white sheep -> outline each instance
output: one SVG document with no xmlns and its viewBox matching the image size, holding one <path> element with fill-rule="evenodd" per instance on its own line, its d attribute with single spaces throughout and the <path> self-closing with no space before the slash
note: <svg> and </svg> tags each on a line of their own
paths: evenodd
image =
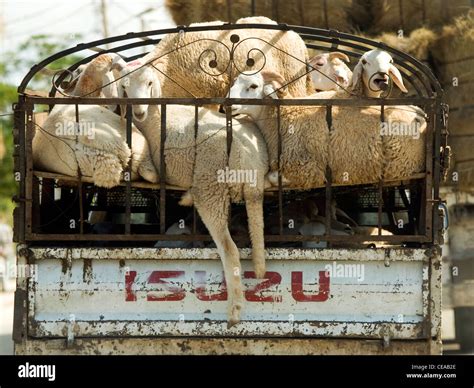
<svg viewBox="0 0 474 388">
<path fill-rule="evenodd" d="M 405 139 L 400 135 L 398 140 L 394 135 L 383 136 L 379 110 L 375 107 L 333 107 L 332 122 L 332 129 L 330 134 L 326 120 L 326 108 L 322 106 L 281 106 L 281 118 L 282 153 L 280 161 L 283 178 L 291 186 L 303 189 L 308 189 L 322 186 L 325 181 L 326 164 L 331 167 L 333 183 L 350 185 L 377 182 L 382 178 L 403 178 L 424 170 L 424 152 L 419 152 L 412 155 L 395 147 L 403 143 L 414 143 L 416 139 Z M 273 72 L 264 71 L 250 76 L 239 75 L 230 91 L 230 97 L 237 98 L 291 97 L 282 88 L 286 81 L 279 75 Z M 276 108 L 271 106 L 245 105 L 232 105 L 233 114 L 246 113 L 257 123 L 267 143 L 271 170 L 270 178 L 278 169 L 278 136 Z M 421 134 L 426 126 L 426 121 L 411 112 L 407 112 L 397 109 L 387 110 L 386 120 L 390 125 L 407 126 L 418 120 Z M 315 94 L 314 98 L 321 94 L 333 94 L 346 93 L 342 92 L 324 92 Z M 407 159 L 400 164 L 400 153 Z M 423 136 L 416 146 L 423 145 Z"/>
<path fill-rule="evenodd" d="M 307 70 L 306 65 L 308 58 L 307 47 L 297 32 L 265 29 L 237 29 L 231 30 L 188 32 L 181 34 L 169 34 L 162 39 L 155 49 L 142 59 L 143 63 L 151 61 L 165 76 L 160 73 L 159 76 L 162 87 L 162 95 L 168 97 L 224 97 L 227 93 L 231 84 L 240 71 L 254 72 L 262 68 L 267 70 L 272 69 L 280 72 L 285 79 L 292 82 L 288 85 L 290 93 L 295 96 L 304 96 L 314 91 L 310 74 L 303 76 Z M 265 17 L 250 17 L 237 20 L 236 24 L 252 23 L 273 24 L 277 23 Z M 238 35 L 240 39 L 235 45 L 235 50 L 233 60 L 235 66 L 229 66 L 231 48 L 235 44 L 230 41 L 232 35 Z M 195 23 L 190 26 L 198 26 L 207 25 L 211 26 L 225 24 L 220 21 L 205 23 Z M 253 61 L 252 66 L 247 66 L 247 62 L 250 57 Z"/>
<path fill-rule="evenodd" d="M 392 56 L 386 51 L 379 49 L 374 49 L 364 53 L 360 58 L 353 71 L 353 75 L 351 80 L 350 87 L 355 94 L 379 98 L 389 87 L 390 78 L 394 83 L 402 92 L 407 93 L 407 90 L 403 83 L 403 80 L 400 72 L 395 66 Z"/>
<path fill-rule="evenodd" d="M 249 120 L 232 120 L 232 145 L 229 157 L 226 148 L 226 117 L 217 112 L 204 108 L 198 109 L 198 134 L 195 140 L 195 108 L 191 106 L 167 105 L 167 112 L 165 153 L 166 183 L 189 189 L 179 204 L 188 205 L 193 203 L 214 241 L 223 264 L 229 299 L 228 328 L 240 321 L 240 313 L 243 303 L 243 294 L 241 280 L 241 269 L 238 249 L 231 237 L 228 226 L 229 208 L 231 202 L 245 201 L 252 245 L 252 255 L 256 276 L 260 278 L 265 275 L 265 258 L 263 224 L 263 204 L 264 178 L 268 168 L 266 145 L 257 127 Z M 119 90 L 125 91 L 127 96 L 132 98 L 159 97 L 161 92 L 160 83 L 156 72 L 151 66 L 142 66 L 140 60 L 129 64 L 121 61 L 117 63 L 124 77 L 120 83 Z M 161 111 L 158 105 L 133 105 L 133 113 L 136 124 L 146 136 L 151 148 L 155 166 L 160 169 L 161 119 Z M 239 179 L 232 179 L 228 172 L 245 174 Z"/>
<path fill-rule="evenodd" d="M 347 88 L 352 77 L 352 72 L 344 62 L 350 63 L 349 57 L 345 54 L 340 52 L 330 52 L 328 53 L 322 53 L 317 55 L 310 60 L 309 64 L 315 68 L 311 73 L 314 87 L 316 92 L 325 91 L 338 90 L 342 87 Z"/>
<path fill-rule="evenodd" d="M 150 157 L 148 145 L 145 137 L 132 125 L 132 152 L 128 146 L 126 140 L 126 123 L 120 117 L 104 107 L 91 105 L 78 105 L 79 115 L 79 124 L 76 124 L 76 113 L 74 105 L 56 105 L 41 128 L 37 128 L 33 141 L 33 159 L 35 168 L 66 175 L 92 177 L 94 183 L 98 186 L 109 188 L 119 185 L 124 169 L 132 157 L 132 173 L 130 179 L 135 180 L 141 177 L 153 183 L 158 182 L 158 175 Z M 99 96 L 105 74 L 110 71 L 115 57 L 108 55 L 101 55 L 90 62 L 81 74 L 72 94 L 81 96 L 89 93 L 93 96 Z"/>
</svg>

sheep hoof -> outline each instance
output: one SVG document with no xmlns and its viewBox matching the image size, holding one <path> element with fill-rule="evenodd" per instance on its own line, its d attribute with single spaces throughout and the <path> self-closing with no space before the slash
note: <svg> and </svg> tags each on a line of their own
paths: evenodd
<svg viewBox="0 0 474 388">
<path fill-rule="evenodd" d="M 241 306 L 240 304 L 235 304 L 231 307 L 228 320 L 227 327 L 229 329 L 235 325 L 240 322 L 240 318 Z"/>
<path fill-rule="evenodd" d="M 193 200 L 192 194 L 188 191 L 182 195 L 182 196 L 178 204 L 181 206 L 192 206 L 194 201 Z"/>
<path fill-rule="evenodd" d="M 229 329 L 233 327 L 235 325 L 240 322 L 240 319 L 230 318 L 227 323 L 227 329 Z"/>
</svg>

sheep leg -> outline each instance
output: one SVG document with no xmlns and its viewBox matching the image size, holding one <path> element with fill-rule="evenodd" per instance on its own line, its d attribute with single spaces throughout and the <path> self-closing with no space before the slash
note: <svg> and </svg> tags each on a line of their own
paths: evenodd
<svg viewBox="0 0 474 388">
<path fill-rule="evenodd" d="M 193 196 L 196 208 L 203 222 L 207 228 L 216 245 L 220 257 L 223 265 L 228 294 L 228 329 L 240 321 L 240 316 L 243 303 L 243 292 L 241 280 L 241 272 L 240 257 L 238 249 L 231 237 L 228 227 L 228 213 L 229 201 L 228 196 L 224 203 L 220 204 L 225 206 L 216 206 L 216 203 L 209 202 L 209 198 L 200 200 L 197 196 Z M 217 207 L 223 209 L 223 212 L 216 212 Z M 216 218 L 216 213 L 220 215 Z"/>
<path fill-rule="evenodd" d="M 244 189 L 244 193 L 248 222 L 250 239 L 252 244 L 252 258 L 256 277 L 260 279 L 263 278 L 266 272 L 264 238 L 263 204 L 262 193 L 248 192 Z"/>
</svg>

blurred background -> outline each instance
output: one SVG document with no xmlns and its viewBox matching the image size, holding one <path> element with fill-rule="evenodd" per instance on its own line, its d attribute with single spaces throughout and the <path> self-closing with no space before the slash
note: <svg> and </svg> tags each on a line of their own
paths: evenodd
<svg viewBox="0 0 474 388">
<path fill-rule="evenodd" d="M 376 39 L 406 52 L 425 62 L 439 79 L 445 91 L 445 100 L 450 105 L 449 124 L 449 143 L 452 149 L 451 167 L 442 191 L 442 197 L 447 201 L 450 224 L 443 248 L 443 333 L 445 353 L 473 353 L 474 349 L 474 64 L 474 0 L 209 0 L 77 0 L 73 2 L 46 0 L 1 0 L 0 5 L 0 35 L 1 39 L 0 78 L 0 354 L 10 354 L 14 351 L 11 339 L 13 310 L 14 270 L 14 247 L 12 243 L 12 215 L 16 186 L 13 178 L 12 103 L 16 101 L 16 87 L 32 65 L 56 52 L 79 43 L 130 32 L 159 29 L 196 22 L 216 20 L 231 21 L 253 14 L 266 16 L 282 23 L 334 29 Z M 54 70 L 65 68 L 79 58 L 67 58 L 70 63 L 58 61 L 33 81 L 33 88 L 48 90 Z"/>
</svg>

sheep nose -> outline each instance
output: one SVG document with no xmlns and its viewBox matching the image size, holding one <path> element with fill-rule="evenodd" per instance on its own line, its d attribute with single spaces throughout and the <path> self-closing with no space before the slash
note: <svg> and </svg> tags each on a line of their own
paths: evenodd
<svg viewBox="0 0 474 388">
<path fill-rule="evenodd" d="M 340 85 L 346 85 L 347 81 L 345 77 L 340 76 L 336 76 L 335 78 L 337 83 Z"/>
<path fill-rule="evenodd" d="M 136 119 L 140 120 L 144 118 L 145 114 L 145 112 L 143 111 L 141 112 L 134 112 L 134 115 Z"/>
</svg>

